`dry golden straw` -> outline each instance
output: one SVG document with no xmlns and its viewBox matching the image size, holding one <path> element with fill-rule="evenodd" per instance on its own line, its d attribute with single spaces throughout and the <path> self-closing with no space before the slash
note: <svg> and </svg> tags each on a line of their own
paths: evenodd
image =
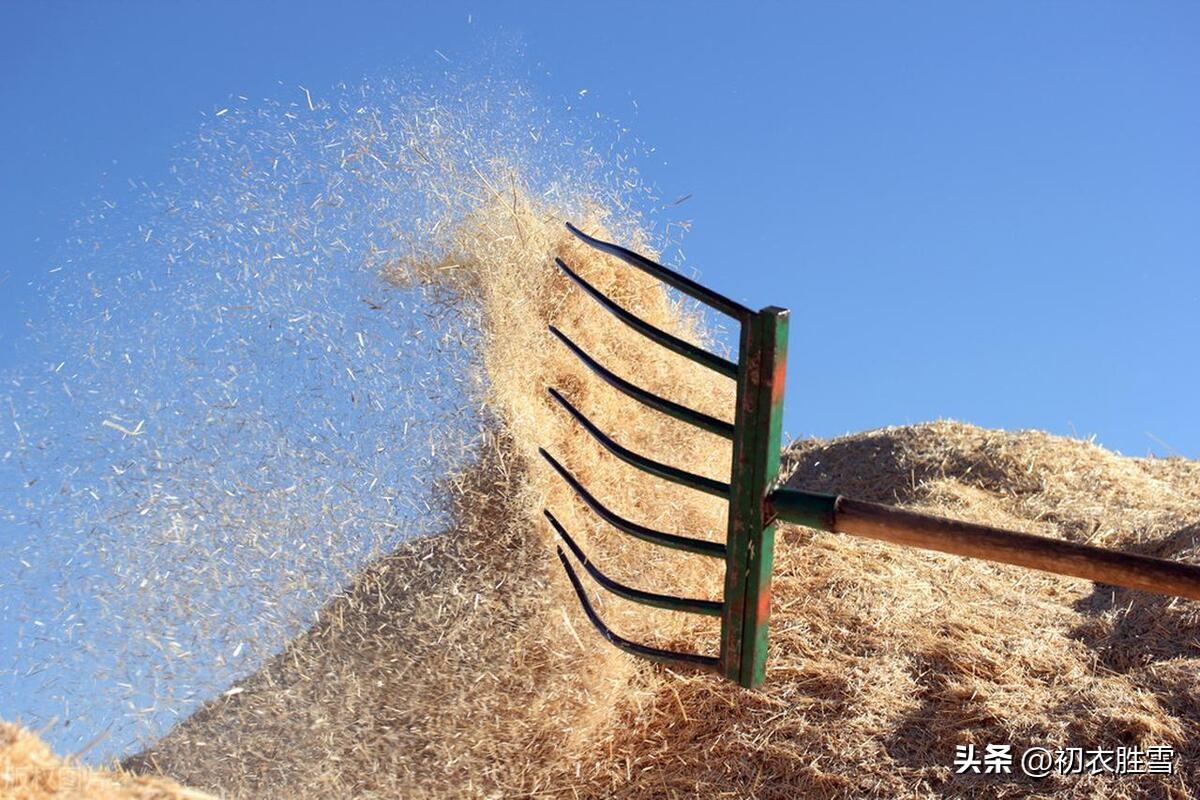
<svg viewBox="0 0 1200 800">
<path fill-rule="evenodd" d="M 492 420 L 489 437 L 470 467 L 444 481 L 456 522 L 443 534 L 411 542 L 376 563 L 326 608 L 313 628 L 229 697 L 219 697 L 130 764 L 236 797 L 1021 797 L 1189 797 L 1200 776 L 1196 605 L 1019 570 L 785 527 L 779 542 L 771 659 L 766 688 L 751 693 L 707 675 L 680 674 L 631 659 L 602 643 L 579 612 L 553 557 L 553 541 L 537 512 L 547 503 L 606 571 L 635 586 L 715 598 L 719 576 L 704 560 L 651 547 L 602 527 L 539 461 L 535 448 L 544 445 L 620 514 L 669 531 L 720 537 L 723 510 L 701 495 L 646 479 L 601 451 L 549 403 L 542 387 L 555 384 L 625 445 L 721 479 L 729 462 L 726 446 L 640 407 L 592 380 L 544 331 L 553 322 L 615 371 L 657 392 L 729 418 L 731 385 L 625 332 L 551 269 L 555 254 L 651 323 L 697 341 L 707 338 L 699 323 L 653 283 L 572 242 L 553 210 L 527 198 L 513 178 L 455 228 L 442 261 L 391 264 L 392 280 L 438 282 L 447 301 L 478 315 L 482 349 L 479 395 Z M 1009 434 L 945 422 L 795 444 L 784 458 L 795 484 L 1038 533 L 1193 560 L 1200 514 L 1200 463 L 1122 458 L 1091 444 L 1030 432 Z M 955 744 L 987 742 L 1051 746 L 1174 745 L 1180 774 L 1051 778 L 1035 783 L 1016 775 L 964 777 L 951 774 Z M 601 611 L 617 630 L 636 639 L 710 653 L 717 636 L 711 625 L 606 599 Z M 581 225 L 603 234 L 607 220 L 596 210 Z"/>
<path fill-rule="evenodd" d="M 621 443 L 649 456 L 721 480 L 728 478 L 728 443 L 659 415 L 597 382 L 545 329 L 552 323 L 613 371 L 654 392 L 729 420 L 733 383 L 637 338 L 574 288 L 552 266 L 557 255 L 612 298 L 661 329 L 711 346 L 716 335 L 654 282 L 580 244 L 562 228 L 567 216 L 585 230 L 650 252 L 652 242 L 615 195 L 566 178 L 528 179 L 529 165 L 482 157 L 509 137 L 457 124 L 441 99 L 394 114 L 346 93 L 337 119 L 320 116 L 328 105 L 306 89 L 268 127 L 286 144 L 263 150 L 214 140 L 200 165 L 224 151 L 235 178 L 193 227 L 222 246 L 199 274 L 221 276 L 220 305 L 196 301 L 190 313 L 233 325 L 226 357 L 256 376 L 270 359 L 247 358 L 242 332 L 277 330 L 315 365 L 322 389 L 282 407 L 289 413 L 328 409 L 312 452 L 279 453 L 287 421 L 242 428 L 257 416 L 232 373 L 218 372 L 220 390 L 177 438 L 214 461 L 182 474 L 156 449 L 171 449 L 154 397 L 98 417 L 94 426 L 122 448 L 118 511 L 100 548 L 117 577 L 98 598 L 116 610 L 96 618 L 128 642 L 122 665 L 146 675 L 113 712 L 160 718 L 200 695 L 211 699 L 123 766 L 230 798 L 413 798 L 1194 797 L 1200 784 L 1200 605 L 785 526 L 778 539 L 767 685 L 754 693 L 706 674 L 680 673 L 630 658 L 602 642 L 583 616 L 559 566 L 541 508 L 547 505 L 608 575 L 644 589 L 717 599 L 722 565 L 642 543 L 602 525 L 539 458 L 544 446 L 616 513 L 657 529 L 717 540 L 725 531 L 724 508 L 714 498 L 648 478 L 604 452 L 549 400 L 544 387 L 554 385 Z M 1200 462 L 1123 458 L 1087 442 L 940 422 L 793 444 L 783 459 L 793 484 L 1015 529 L 1194 561 L 1200 524 Z M 1172 745 L 1178 752 L 1177 775 L 1055 777 L 1034 783 L 1018 774 L 956 777 L 951 767 L 956 744 L 1085 747 Z M 445 528 L 381 554 L 322 607 L 310 627 L 252 673 L 213 690 L 213 652 L 240 666 L 252 651 L 299 628 L 277 599 L 326 595 L 328 577 L 312 571 L 392 546 L 404 502 L 447 511 Z M 316 302 L 342 285 L 337 273 L 322 271 L 366 228 L 363 262 L 398 288 L 373 287 L 352 302 L 390 321 L 403 301 L 427 303 L 430 324 L 416 331 L 399 324 L 395 343 L 342 325 L 343 309 Z M 714 653 L 716 623 L 603 598 L 599 611 L 623 636 L 673 649 Z M 360 432 L 355 450 L 333 420 L 398 420 L 380 411 L 426 403 L 449 421 Z M 397 466 L 419 446 L 424 473 L 446 461 L 429 498 L 395 492 Z M 241 448 L 287 474 L 263 487 L 223 469 Z M 525 131 L 538 148 L 560 147 L 577 162 L 604 163 L 595 152 L 536 123 Z M 285 143 L 304 115 L 324 160 L 308 162 Z M 404 365 L 420 339 L 453 363 Z M 263 609 L 230 614 L 246 597 L 262 601 Z M 253 118 L 222 112 L 221 125 L 250 124 Z M 41 760 L 50 755 L 9 731 Z M 266 247 L 264 230 L 287 233 Z"/>
</svg>

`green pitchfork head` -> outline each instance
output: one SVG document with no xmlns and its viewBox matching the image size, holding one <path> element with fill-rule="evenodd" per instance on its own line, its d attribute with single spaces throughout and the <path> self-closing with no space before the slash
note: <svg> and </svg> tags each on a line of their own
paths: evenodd
<svg viewBox="0 0 1200 800">
<path fill-rule="evenodd" d="M 544 511 L 549 523 L 579 563 L 602 587 L 636 603 L 685 612 L 721 616 L 722 632 L 718 657 L 663 650 L 628 641 L 609 629 L 594 610 L 566 552 L 560 546 L 558 554 L 589 619 L 606 639 L 625 651 L 665 663 L 713 670 L 748 687 L 763 681 L 766 654 L 774 528 L 764 516 L 764 499 L 778 472 L 787 321 L 787 312 L 773 307 L 756 312 L 628 249 L 592 238 L 568 223 L 570 232 L 590 246 L 615 257 L 737 321 L 740 326 L 739 356 L 735 363 L 652 326 L 604 295 L 559 258 L 555 264 L 582 290 L 629 327 L 659 345 L 736 381 L 736 408 L 733 425 L 643 389 L 610 372 L 554 326 L 549 329 L 587 368 L 610 386 L 655 410 L 732 441 L 731 483 L 727 484 L 649 459 L 616 443 L 552 386 L 547 391 L 580 426 L 614 456 L 651 475 L 722 498 L 729 503 L 727 540 L 723 544 L 660 532 L 626 520 L 607 509 L 551 454 L 541 449 L 542 456 L 590 509 L 617 530 L 655 544 L 726 561 L 723 601 L 698 600 L 644 592 L 610 580 L 588 558 L 549 510 Z"/>
</svg>

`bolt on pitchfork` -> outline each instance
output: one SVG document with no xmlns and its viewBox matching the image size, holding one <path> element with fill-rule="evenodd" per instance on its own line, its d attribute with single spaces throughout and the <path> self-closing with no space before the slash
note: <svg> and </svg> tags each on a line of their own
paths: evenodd
<svg viewBox="0 0 1200 800">
<path fill-rule="evenodd" d="M 583 242 L 638 269 L 735 320 L 740 328 L 738 358 L 735 363 L 654 327 L 605 296 L 558 257 L 555 263 L 579 288 L 633 330 L 665 348 L 736 381 L 736 405 L 732 424 L 651 393 L 612 373 L 552 325 L 549 330 L 602 381 L 652 409 L 730 440 L 732 448 L 729 484 L 653 460 L 627 449 L 603 432 L 554 387 L 547 390 L 581 427 L 614 456 L 649 474 L 727 500 L 728 524 L 725 544 L 653 530 L 607 510 L 554 456 L 542 449 L 541 455 L 589 508 L 610 525 L 627 534 L 651 543 L 725 561 L 723 596 L 721 602 L 646 592 L 614 581 L 596 567 L 549 510 L 543 510 L 550 524 L 588 574 L 606 589 L 635 603 L 722 618 L 718 657 L 670 651 L 629 641 L 608 628 L 593 608 L 566 552 L 560 546 L 557 553 L 588 618 L 605 638 L 620 649 L 656 661 L 714 671 L 746 687 L 757 687 L 765 677 L 776 521 L 1035 569 L 1164 594 L 1200 599 L 1200 566 L 953 520 L 839 496 L 814 493 L 778 486 L 789 311 L 771 306 L 756 312 L 628 249 L 593 238 L 567 222 L 567 229 Z"/>
</svg>

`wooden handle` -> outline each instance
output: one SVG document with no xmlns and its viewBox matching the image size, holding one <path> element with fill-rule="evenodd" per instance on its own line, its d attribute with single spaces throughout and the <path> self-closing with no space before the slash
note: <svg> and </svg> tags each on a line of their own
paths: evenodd
<svg viewBox="0 0 1200 800">
<path fill-rule="evenodd" d="M 969 523 L 913 512 L 879 504 L 839 497 L 835 503 L 831 530 L 893 543 L 1020 566 L 1158 593 L 1200 600 L 1200 567 L 1190 564 Z"/>
</svg>

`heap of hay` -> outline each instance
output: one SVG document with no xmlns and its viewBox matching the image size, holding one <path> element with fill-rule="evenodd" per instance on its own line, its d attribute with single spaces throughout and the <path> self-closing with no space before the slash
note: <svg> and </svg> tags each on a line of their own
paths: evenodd
<svg viewBox="0 0 1200 800">
<path fill-rule="evenodd" d="M 1078 581 L 795 528 L 783 528 L 778 543 L 771 659 L 765 689 L 748 692 L 709 675 L 681 674 L 628 658 L 600 641 L 583 617 L 559 567 L 540 509 L 547 504 L 609 575 L 647 589 L 718 597 L 720 566 L 640 543 L 603 527 L 540 461 L 535 448 L 544 445 L 615 511 L 649 526 L 720 539 L 724 509 L 697 493 L 647 479 L 603 452 L 553 406 L 543 387 L 556 385 L 599 425 L 639 452 L 719 478 L 727 478 L 727 444 L 641 407 L 592 379 L 544 330 L 552 322 L 610 368 L 661 394 L 729 418 L 732 384 L 643 341 L 611 319 L 552 269 L 555 254 L 644 319 L 682 336 L 705 342 L 701 321 L 643 277 L 575 243 L 562 229 L 562 220 L 512 187 L 488 186 L 493 198 L 462 223 L 443 262 L 392 265 L 388 275 L 399 283 L 437 282 L 448 301 L 477 316 L 481 345 L 479 399 L 493 430 L 470 468 L 446 478 L 443 490 L 456 521 L 444 534 L 415 540 L 376 562 L 325 608 L 315 626 L 257 673 L 244 679 L 126 765 L 235 797 L 1018 797 L 1189 797 L 1200 782 L 1198 606 Z M 784 459 L 794 484 L 1022 530 L 1193 560 L 1200 521 L 1200 463 L 1122 458 L 1091 444 L 1034 433 L 1004 433 L 944 422 L 795 444 Z M 965 777 L 952 774 L 955 746 L 966 743 L 1092 747 L 1172 745 L 1178 754 L 1176 775 L 1068 777 L 1032 781 L 1017 774 Z M 641 641 L 712 654 L 717 639 L 714 624 L 606 599 L 601 612 L 619 632 Z M 595 214 L 583 227 L 603 232 L 606 220 Z"/>
<path fill-rule="evenodd" d="M 0 722 L 0 796 L 9 800 L 140 800 L 214 800 L 211 795 L 187 789 L 166 778 L 136 776 L 120 771 L 93 770 L 69 760 L 60 759 L 34 734 L 15 725 Z"/>
</svg>

